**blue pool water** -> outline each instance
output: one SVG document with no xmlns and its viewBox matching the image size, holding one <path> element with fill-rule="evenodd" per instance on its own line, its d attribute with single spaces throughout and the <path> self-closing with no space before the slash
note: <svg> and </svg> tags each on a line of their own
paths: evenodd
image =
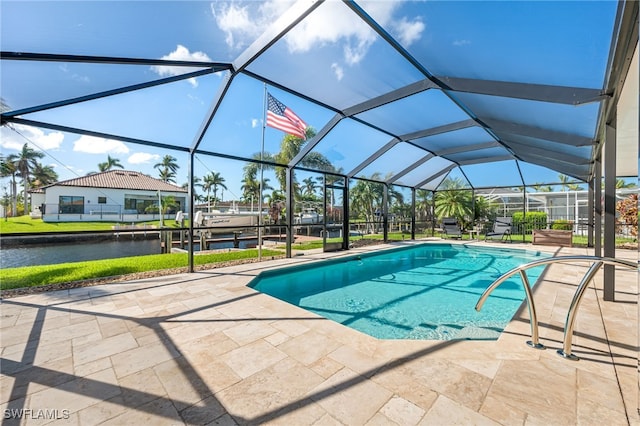
<svg viewBox="0 0 640 426">
<path fill-rule="evenodd" d="M 530 251 L 444 244 L 423 244 L 410 247 L 328 261 L 313 265 L 304 265 L 264 272 L 250 283 L 250 287 L 375 337 L 383 339 L 416 339 L 439 340 L 468 339 L 496 339 L 522 303 L 525 296 L 522 282 L 518 274 L 498 287 L 487 300 L 480 313 L 473 309 L 483 291 L 498 277 L 516 266 L 549 256 L 543 253 Z M 528 270 L 527 274 L 532 286 L 544 269 L 544 266 Z"/>
</svg>

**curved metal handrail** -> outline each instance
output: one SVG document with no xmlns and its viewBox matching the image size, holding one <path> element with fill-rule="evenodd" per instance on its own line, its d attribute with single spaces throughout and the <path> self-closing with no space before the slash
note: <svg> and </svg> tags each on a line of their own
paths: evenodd
<svg viewBox="0 0 640 426">
<path fill-rule="evenodd" d="M 491 292 L 513 275 L 520 273 L 526 295 L 529 312 L 532 340 L 526 343 L 537 349 L 544 349 L 544 345 L 539 343 L 537 315 L 529 281 L 525 271 L 534 267 L 556 263 L 583 261 L 594 262 L 582 279 L 575 293 L 568 311 L 565 325 L 563 345 L 563 349 L 557 351 L 561 356 L 573 360 L 578 360 L 577 356 L 571 354 L 572 335 L 578 307 L 588 285 L 603 264 L 617 265 L 637 269 L 639 265 L 634 261 L 605 257 L 579 255 L 581 256 L 563 256 L 537 260 L 514 268 L 504 274 L 494 281 L 483 293 L 476 304 L 475 309 L 479 312 Z"/>
</svg>

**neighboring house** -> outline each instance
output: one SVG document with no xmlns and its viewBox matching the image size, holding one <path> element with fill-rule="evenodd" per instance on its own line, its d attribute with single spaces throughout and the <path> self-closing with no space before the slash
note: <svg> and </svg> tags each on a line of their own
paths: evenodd
<svg viewBox="0 0 640 426">
<path fill-rule="evenodd" d="M 41 216 L 45 222 L 72 221 L 113 221 L 132 222 L 158 219 L 158 205 L 161 198 L 165 209 L 165 216 L 174 215 L 178 211 L 186 211 L 188 190 L 135 171 L 111 170 L 55 183 L 31 192 L 32 216 Z"/>
<path fill-rule="evenodd" d="M 538 211 L 546 213 L 548 227 L 556 220 L 566 220 L 574 223 L 574 233 L 581 235 L 587 235 L 589 219 L 589 208 L 588 204 L 589 194 L 586 190 L 574 190 L 551 192 L 540 191 L 536 192 L 527 192 L 525 200 L 521 191 L 507 190 L 500 192 L 493 190 L 480 190 L 475 192 L 475 196 L 481 196 L 498 206 L 498 215 L 506 217 L 512 216 L 514 212 L 528 211 L 526 212 Z M 617 202 L 639 192 L 639 188 L 616 189 L 616 202 Z M 626 227 L 621 233 L 627 233 Z"/>
</svg>

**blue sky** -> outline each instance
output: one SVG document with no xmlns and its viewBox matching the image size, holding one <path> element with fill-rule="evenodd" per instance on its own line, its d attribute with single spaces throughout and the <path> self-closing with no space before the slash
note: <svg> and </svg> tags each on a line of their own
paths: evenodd
<svg viewBox="0 0 640 426">
<path fill-rule="evenodd" d="M 362 2 L 362 7 L 399 40 L 412 55 L 430 65 L 429 72 L 439 75 L 599 88 L 602 82 L 612 23 L 616 2 L 573 2 Z M 47 53 L 233 62 L 293 2 L 273 1 L 250 2 L 196 1 L 180 2 L 2 1 L 1 50 Z M 296 90 L 304 90 L 325 103 L 343 108 L 424 78 L 358 20 L 339 2 L 327 2 L 249 68 Z M 222 81 L 222 75 L 214 74 L 23 116 L 32 119 L 180 146 L 189 147 Z M 2 61 L 2 96 L 12 108 L 18 109 L 179 74 L 190 70 L 162 67 Z M 178 185 L 187 181 L 188 154 L 117 141 L 14 125 L 16 132 L 3 127 L 0 142 L 3 156 L 13 153 L 27 141 L 48 154 L 43 163 L 54 166 L 62 180 L 91 173 L 108 155 L 120 159 L 125 168 L 158 176 L 153 166 L 168 152 L 179 160 Z M 261 150 L 264 84 L 246 76 L 237 76 L 200 148 L 238 156 L 249 156 Z M 347 169 L 365 158 L 390 139 L 385 135 L 345 123 L 317 149 Z M 229 189 L 225 198 L 239 198 L 242 163 L 199 155 L 195 163 L 197 177 L 216 170 L 226 179 Z M 318 131 L 333 117 L 333 112 L 270 86 L 269 91 Z M 275 152 L 284 133 L 267 127 L 264 142 L 266 151 Z M 534 181 L 556 180 L 558 174 L 533 167 L 540 177 Z M 500 185 L 505 181 L 492 172 L 485 184 Z M 530 67 L 534 60 L 547 59 L 548 67 Z M 549 42 L 558 47 L 551 52 L 544 48 Z M 531 57 L 514 62 L 524 52 Z M 379 67 L 381 54 L 385 59 L 385 67 Z M 586 107 L 575 115 L 583 118 Z M 286 56 L 289 67 L 281 66 Z M 405 110 L 413 112 L 410 101 Z M 413 124 L 420 127 L 425 120 Z"/>
</svg>

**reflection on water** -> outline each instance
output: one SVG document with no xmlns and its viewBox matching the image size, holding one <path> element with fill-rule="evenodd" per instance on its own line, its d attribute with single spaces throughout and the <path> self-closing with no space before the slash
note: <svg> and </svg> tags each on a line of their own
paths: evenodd
<svg viewBox="0 0 640 426">
<path fill-rule="evenodd" d="M 61 243 L 37 245 L 33 244 L 24 245 L 19 247 L 3 246 L 0 251 L 0 267 L 5 268 L 54 264 L 92 260 L 128 257 L 161 253 L 161 245 L 159 239 L 146 240 L 142 239 L 135 240 L 121 239 L 110 241 Z M 207 245 L 209 250 L 234 248 L 233 234 L 216 236 L 222 241 L 211 242 Z M 238 248 L 242 249 L 255 247 L 256 239 L 243 239 L 238 242 Z M 195 251 L 200 251 L 200 243 L 194 243 Z"/>
<path fill-rule="evenodd" d="M 62 243 L 38 245 L 26 245 L 19 247 L 2 247 L 0 254 L 0 264 L 2 268 L 54 264 L 92 260 L 127 257 L 160 253 L 160 242 L 157 238 L 152 240 L 127 240 L 73 243 Z"/>
</svg>

